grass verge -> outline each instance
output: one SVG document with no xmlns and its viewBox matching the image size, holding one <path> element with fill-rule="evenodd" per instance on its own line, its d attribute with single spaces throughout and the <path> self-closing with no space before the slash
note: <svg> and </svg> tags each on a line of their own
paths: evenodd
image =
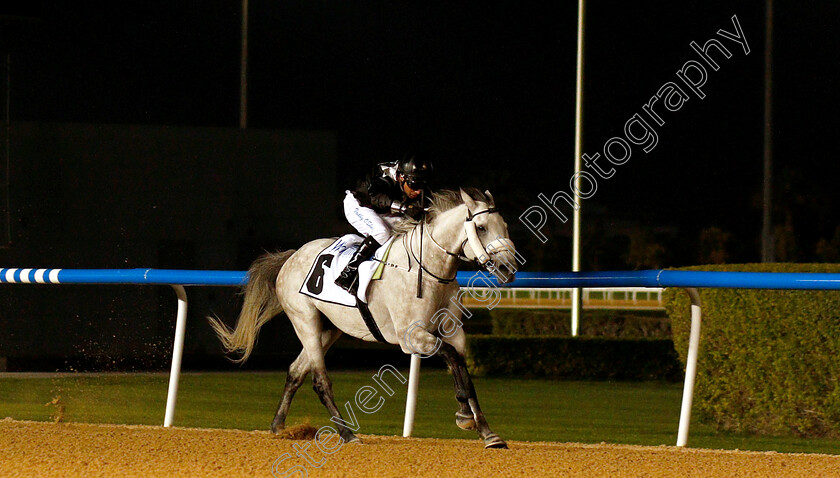
<svg viewBox="0 0 840 478">
<path fill-rule="evenodd" d="M 651 445 L 675 445 L 683 385 L 657 382 L 590 382 L 516 379 L 479 377 L 475 380 L 480 402 L 491 426 L 504 438 L 514 440 Z M 163 420 L 168 380 L 166 374 L 122 374 L 15 377 L 9 374 L 0 378 L 0 416 L 23 420 L 160 425 Z M 283 373 L 233 372 L 229 373 L 187 373 L 182 376 L 175 420 L 176 426 L 245 429 L 268 429 L 286 377 Z M 419 401 L 414 436 L 444 438 L 476 438 L 475 433 L 459 430 L 454 423 L 454 413 L 457 409 L 451 377 L 442 370 L 426 370 L 421 376 Z M 840 454 L 840 441 L 783 437 L 761 437 L 718 433 L 694 420 L 689 441 L 690 447 Z M 385 403 L 377 413 L 365 414 L 353 405 L 362 434 L 401 435 L 406 389 L 389 376 L 387 380 L 395 391 L 393 396 L 382 393 Z M 287 425 L 310 422 L 317 427 L 330 423 L 325 410 L 308 384 L 297 393 Z M 357 390 L 366 385 L 379 388 L 369 372 L 331 372 L 337 403 L 345 415 L 345 403 L 352 400 Z M 399 369 L 407 379 L 407 366 Z"/>
</svg>

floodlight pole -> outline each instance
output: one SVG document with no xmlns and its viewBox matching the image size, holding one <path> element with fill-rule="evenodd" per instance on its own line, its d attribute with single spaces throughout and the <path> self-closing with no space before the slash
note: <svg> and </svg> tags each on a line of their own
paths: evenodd
<svg viewBox="0 0 840 478">
<path fill-rule="evenodd" d="M 3 217 L 3 226 L 4 237 L 2 243 L 0 243 L 0 248 L 5 248 L 10 247 L 12 242 L 11 225 L 11 196 L 10 141 L 11 132 L 10 115 L 11 86 L 10 84 L 11 54 L 7 53 L 5 57 L 5 90 L 3 118 L 4 154 L 3 153 L 4 165 L 2 190 L 5 200 L 2 206 L 4 208 Z"/>
<path fill-rule="evenodd" d="M 766 8 L 764 74 L 764 120 L 763 143 L 763 219 L 761 240 L 762 246 L 762 262 L 775 262 L 775 242 L 772 229 L 772 104 L 772 92 L 773 22 L 773 0 L 766 0 Z"/>
<path fill-rule="evenodd" d="M 241 130 L 247 128 L 247 73 L 248 35 L 248 0 L 242 0 L 241 39 L 240 85 L 240 111 L 239 126 Z"/>
<path fill-rule="evenodd" d="M 582 146 L 582 112 L 583 90 L 583 48 L 585 0 L 578 0 L 578 27 L 577 50 L 576 83 L 575 156 L 574 160 L 575 174 L 575 191 L 580 191 L 580 178 Z M 580 261 L 581 211 L 580 206 L 573 210 L 573 238 L 572 271 L 576 272 L 580 271 Z M 572 292 L 571 336 L 578 336 L 579 322 L 582 305 L 582 288 L 574 288 Z"/>
</svg>

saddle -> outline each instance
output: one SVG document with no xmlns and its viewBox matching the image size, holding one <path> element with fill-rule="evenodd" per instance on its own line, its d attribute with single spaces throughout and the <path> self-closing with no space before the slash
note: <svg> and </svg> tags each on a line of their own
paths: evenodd
<svg viewBox="0 0 840 478">
<path fill-rule="evenodd" d="M 300 293 L 319 300 L 350 307 L 357 307 L 358 301 L 367 304 L 367 290 L 371 282 L 380 278 L 384 264 L 393 242 L 393 237 L 389 240 L 375 252 L 372 259 L 364 262 L 358 267 L 359 281 L 358 293 L 355 297 L 333 283 L 348 263 L 363 240 L 360 236 L 353 234 L 348 234 L 336 240 L 317 255 L 300 289 Z"/>
<path fill-rule="evenodd" d="M 364 262 L 358 266 L 359 285 L 356 297 L 333 283 L 353 256 L 363 240 L 360 236 L 353 234 L 342 236 L 317 255 L 301 287 L 300 292 L 315 299 L 345 306 L 358 308 L 368 329 L 376 340 L 380 342 L 386 342 L 367 305 L 367 290 L 370 283 L 380 278 L 383 269 L 394 238 L 390 239 L 374 253 L 372 259 Z"/>
</svg>

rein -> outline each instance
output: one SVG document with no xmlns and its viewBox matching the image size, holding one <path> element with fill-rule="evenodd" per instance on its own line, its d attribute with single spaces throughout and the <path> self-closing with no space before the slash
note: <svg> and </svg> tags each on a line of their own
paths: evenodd
<svg viewBox="0 0 840 478">
<path fill-rule="evenodd" d="M 418 276 L 425 272 L 443 284 L 449 284 L 456 279 L 457 273 L 450 278 L 443 278 L 428 269 L 422 262 L 422 241 L 420 259 L 411 246 L 414 241 L 418 226 L 421 230 L 421 241 L 423 236 L 427 236 L 436 247 L 449 256 L 465 262 L 470 262 L 476 264 L 483 270 L 488 270 L 487 266 L 492 263 L 488 256 L 487 250 L 478 237 L 473 219 L 482 214 L 491 214 L 499 212 L 497 208 L 493 207 L 473 213 L 469 213 L 463 226 L 467 233 L 467 238 L 461 242 L 458 253 L 454 253 L 448 250 L 436 241 L 430 228 L 423 227 L 426 222 L 426 217 L 411 230 L 411 234 L 404 234 L 402 240 L 404 248 L 413 260 L 419 265 Z M 477 254 L 477 258 L 470 258 L 463 254 L 466 243 L 470 243 Z M 385 261 L 379 261 L 384 264 L 402 271 L 411 272 L 411 260 L 407 268 Z M 419 284 L 422 279 L 418 277 L 418 295 L 419 293 Z M 479 256 L 477 250 L 486 253 Z M 479 257 L 484 257 L 483 262 Z"/>
<path fill-rule="evenodd" d="M 442 278 L 426 268 L 416 254 L 411 246 L 417 227 L 415 227 L 411 233 L 411 237 L 412 241 L 406 243 L 407 239 L 407 234 L 403 239 L 404 246 L 414 260 L 419 266 L 418 276 L 422 270 L 435 278 L 439 283 L 448 284 L 454 281 L 457 277 L 457 273 L 450 278 Z M 432 237 L 430 232 L 428 233 L 433 242 L 434 243 L 448 254 L 458 258 L 458 256 L 451 253 L 438 244 Z M 421 224 L 425 223 L 425 217 L 424 220 Z M 422 255 L 422 248 L 421 253 Z"/>
</svg>

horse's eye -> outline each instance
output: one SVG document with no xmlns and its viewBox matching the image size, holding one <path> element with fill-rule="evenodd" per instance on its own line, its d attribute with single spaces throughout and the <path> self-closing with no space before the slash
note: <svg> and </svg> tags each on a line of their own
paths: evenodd
<svg viewBox="0 0 840 478">
<path fill-rule="evenodd" d="M 477 226 L 476 229 L 481 232 L 485 232 L 486 230 L 487 229 L 483 226 Z"/>
</svg>

